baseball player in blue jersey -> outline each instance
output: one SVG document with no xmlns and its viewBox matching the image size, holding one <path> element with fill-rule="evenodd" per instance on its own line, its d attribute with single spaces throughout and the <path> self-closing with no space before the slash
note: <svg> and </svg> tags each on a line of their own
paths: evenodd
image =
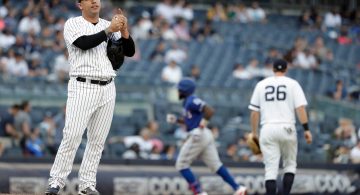
<svg viewBox="0 0 360 195">
<path fill-rule="evenodd" d="M 196 87 L 194 80 L 187 78 L 183 78 L 178 85 L 179 99 L 183 100 L 183 104 L 184 112 L 182 117 L 177 117 L 173 114 L 167 114 L 167 122 L 172 124 L 177 123 L 185 124 L 188 132 L 189 132 L 189 136 L 182 147 L 176 162 L 176 168 L 184 178 L 185 178 L 195 195 L 207 195 L 207 193 L 202 190 L 200 185 L 190 168 L 191 163 L 197 158 L 201 158 L 206 165 L 213 171 L 223 178 L 223 180 L 229 184 L 234 191 L 234 195 L 246 195 L 246 188 L 237 184 L 226 168 L 220 160 L 217 149 L 215 145 L 214 138 L 211 131 L 206 126 L 209 120 L 214 113 L 214 110 L 202 100 L 193 94 Z"/>
</svg>

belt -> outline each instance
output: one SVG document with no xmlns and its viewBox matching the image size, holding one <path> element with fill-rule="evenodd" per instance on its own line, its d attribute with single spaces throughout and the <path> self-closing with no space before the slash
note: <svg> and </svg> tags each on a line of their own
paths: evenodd
<svg viewBox="0 0 360 195">
<path fill-rule="evenodd" d="M 103 85 L 101 86 L 106 85 L 112 82 L 113 79 L 112 78 L 106 81 L 98 80 L 87 79 L 82 77 L 77 77 L 76 80 L 80 82 L 91 82 L 89 83 L 94 84 Z"/>
</svg>

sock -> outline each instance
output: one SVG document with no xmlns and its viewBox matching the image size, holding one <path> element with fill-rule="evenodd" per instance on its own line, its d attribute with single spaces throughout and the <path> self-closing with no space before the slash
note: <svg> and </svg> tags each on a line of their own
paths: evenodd
<svg viewBox="0 0 360 195">
<path fill-rule="evenodd" d="M 180 170 L 181 175 L 183 176 L 188 183 L 190 187 L 190 189 L 195 193 L 193 194 L 197 194 L 202 192 L 200 184 L 196 179 L 194 175 L 190 169 L 188 168 L 186 169 Z"/>
<path fill-rule="evenodd" d="M 293 184 L 295 174 L 293 173 L 285 173 L 283 179 L 283 195 L 289 195 Z"/>
<path fill-rule="evenodd" d="M 239 187 L 239 185 L 235 182 L 233 177 L 230 174 L 227 169 L 223 166 L 221 166 L 216 173 L 221 176 L 223 180 L 229 184 L 233 189 L 235 192 Z"/>
<path fill-rule="evenodd" d="M 266 190 L 266 195 L 276 195 L 276 180 L 266 180 L 265 184 Z"/>
</svg>

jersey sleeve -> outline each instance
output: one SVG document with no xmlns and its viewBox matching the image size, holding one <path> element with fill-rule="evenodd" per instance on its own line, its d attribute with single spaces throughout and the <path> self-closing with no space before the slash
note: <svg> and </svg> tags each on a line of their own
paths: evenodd
<svg viewBox="0 0 360 195">
<path fill-rule="evenodd" d="M 189 110 L 193 111 L 202 112 L 204 107 L 207 104 L 204 101 L 199 98 L 195 97 L 197 98 L 192 99 L 192 101 L 190 103 L 188 109 L 189 107 Z"/>
<path fill-rule="evenodd" d="M 255 111 L 259 111 L 260 109 L 260 88 L 259 84 L 257 84 L 252 95 L 249 106 L 247 107 L 251 110 Z"/>
<path fill-rule="evenodd" d="M 293 89 L 294 91 L 293 90 L 294 98 L 293 96 L 294 100 L 294 104 L 295 108 L 297 108 L 301 106 L 306 106 L 308 104 L 304 93 L 299 83 L 297 82 L 296 81 Z"/>
<path fill-rule="evenodd" d="M 64 26 L 64 37 L 65 41 L 69 43 L 69 44 L 73 44 L 74 41 L 80 37 L 84 35 L 84 31 L 80 30 L 83 29 L 78 25 L 82 25 L 76 23 L 75 18 L 70 18 L 72 19 L 67 20 Z"/>
</svg>

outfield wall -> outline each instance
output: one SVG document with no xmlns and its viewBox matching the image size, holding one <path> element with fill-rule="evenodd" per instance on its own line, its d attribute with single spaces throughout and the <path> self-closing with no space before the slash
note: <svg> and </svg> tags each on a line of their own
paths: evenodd
<svg viewBox="0 0 360 195">
<path fill-rule="evenodd" d="M 179 175 L 171 165 L 145 165 L 132 165 L 126 164 L 118 165 L 115 163 L 110 164 L 103 164 L 99 167 L 99 171 L 97 176 L 98 190 L 104 195 L 175 195 L 191 195 L 186 182 Z M 296 176 L 293 188 L 292 193 L 297 194 L 319 195 L 324 194 L 360 194 L 360 179 L 354 170 L 347 170 L 343 168 L 329 167 L 323 166 L 323 168 L 301 168 Z M 42 194 L 47 186 L 47 180 L 52 163 L 16 163 L 4 162 L 0 164 L 0 193 L 27 194 Z M 264 178 L 262 165 L 252 166 L 247 166 L 243 166 L 231 167 L 230 170 L 235 177 L 237 182 L 245 184 L 249 189 L 250 194 L 264 194 Z M 231 190 L 220 178 L 215 175 L 210 173 L 208 169 L 202 166 L 195 166 L 194 171 L 199 177 L 203 187 L 210 195 L 228 195 L 233 194 Z M 79 181 L 77 175 L 79 166 L 78 164 L 73 167 L 73 172 L 71 173 L 67 182 L 67 186 L 61 194 L 72 195 L 76 194 Z M 278 187 L 282 188 L 280 182 Z"/>
</svg>

